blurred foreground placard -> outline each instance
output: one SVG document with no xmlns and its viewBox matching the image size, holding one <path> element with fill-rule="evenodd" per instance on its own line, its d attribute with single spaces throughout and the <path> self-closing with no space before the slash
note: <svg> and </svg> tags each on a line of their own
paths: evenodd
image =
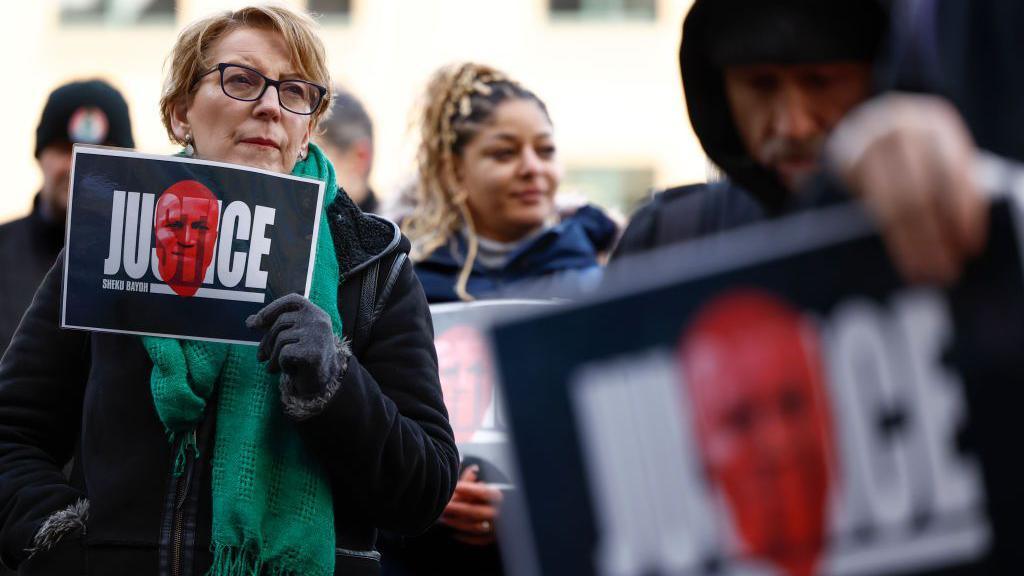
<svg viewBox="0 0 1024 576">
<path fill-rule="evenodd" d="M 529 545 L 540 573 L 616 576 L 765 574 L 782 576 L 898 574 L 1010 573 L 1016 568 L 1023 479 L 1017 463 L 1020 411 L 1024 394 L 1024 292 L 1018 236 L 1020 213 L 1016 204 L 1004 200 L 992 210 L 988 251 L 971 265 L 960 284 L 949 290 L 904 286 L 888 262 L 883 246 L 859 211 L 845 206 L 670 250 L 613 271 L 607 292 L 589 304 L 561 307 L 544 316 L 498 324 L 492 335 L 529 519 L 518 540 Z"/>
</svg>

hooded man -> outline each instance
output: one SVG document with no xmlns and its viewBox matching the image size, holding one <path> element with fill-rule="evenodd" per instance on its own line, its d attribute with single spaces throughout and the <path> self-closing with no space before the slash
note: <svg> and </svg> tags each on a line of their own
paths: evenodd
<svg viewBox="0 0 1024 576">
<path fill-rule="evenodd" d="M 0 269 L 5 271 L 0 277 L 0 355 L 1 357 L 42 279 L 63 246 L 73 143 L 102 144 L 129 148 L 134 147 L 127 103 L 121 93 L 103 80 L 90 80 L 70 83 L 59 87 L 51 93 L 45 105 L 36 133 L 35 154 L 43 176 L 43 184 L 34 201 L 32 211 L 28 216 L 0 226 Z"/>
<path fill-rule="evenodd" d="M 873 72 L 888 34 L 888 14 L 877 0 L 696 0 L 685 20 L 679 58 L 689 116 L 695 132 L 710 160 L 723 170 L 726 180 L 667 189 L 635 214 L 613 257 L 618 258 L 837 201 L 841 195 L 806 188 L 826 164 L 877 219 L 896 264 L 910 280 L 950 280 L 957 274 L 962 258 L 980 249 L 984 238 L 985 204 L 969 179 L 974 146 L 953 107 L 933 97 L 903 95 L 874 97 Z"/>
</svg>

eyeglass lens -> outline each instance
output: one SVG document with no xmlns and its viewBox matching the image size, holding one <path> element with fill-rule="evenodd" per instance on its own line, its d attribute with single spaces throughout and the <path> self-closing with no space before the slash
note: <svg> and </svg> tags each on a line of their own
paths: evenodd
<svg viewBox="0 0 1024 576">
<path fill-rule="evenodd" d="M 264 77 L 254 71 L 245 68 L 234 66 L 225 66 L 222 73 L 222 86 L 226 94 L 236 99 L 250 101 L 255 100 L 261 96 L 266 81 Z M 282 81 L 278 87 L 279 98 L 281 105 L 287 109 L 300 114 L 308 114 L 314 109 L 320 97 L 319 92 L 314 85 L 301 81 Z"/>
</svg>

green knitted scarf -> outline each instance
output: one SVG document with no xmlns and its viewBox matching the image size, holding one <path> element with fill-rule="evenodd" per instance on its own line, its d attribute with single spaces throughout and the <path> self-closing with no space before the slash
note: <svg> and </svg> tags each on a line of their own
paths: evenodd
<svg viewBox="0 0 1024 576">
<path fill-rule="evenodd" d="M 156 411 L 178 453 L 175 470 L 179 475 L 188 450 L 196 450 L 195 430 L 215 389 L 220 395 L 215 409 L 216 427 L 212 467 L 212 549 L 214 558 L 210 576 L 273 575 L 333 575 L 335 538 L 332 498 L 326 474 L 304 445 L 294 425 L 285 418 L 278 398 L 278 376 L 267 372 L 264 364 L 256 360 L 257 347 L 143 336 L 142 341 L 152 361 L 151 386 Z M 316 146 L 310 143 L 308 157 L 293 168 L 292 175 L 316 178 L 325 182 L 324 204 L 321 212 L 310 300 L 329 314 L 335 334 L 343 333 L 337 300 L 339 269 L 326 215 L 337 191 L 334 168 Z"/>
</svg>

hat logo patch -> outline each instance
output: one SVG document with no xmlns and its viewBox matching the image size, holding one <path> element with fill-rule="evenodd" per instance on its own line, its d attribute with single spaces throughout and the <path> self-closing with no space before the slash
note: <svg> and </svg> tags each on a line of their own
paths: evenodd
<svg viewBox="0 0 1024 576">
<path fill-rule="evenodd" d="M 70 118 L 68 125 L 68 134 L 70 142 L 78 142 L 96 144 L 104 142 L 108 136 L 109 123 L 106 114 L 100 109 L 96 107 L 83 107 L 76 110 Z"/>
</svg>

